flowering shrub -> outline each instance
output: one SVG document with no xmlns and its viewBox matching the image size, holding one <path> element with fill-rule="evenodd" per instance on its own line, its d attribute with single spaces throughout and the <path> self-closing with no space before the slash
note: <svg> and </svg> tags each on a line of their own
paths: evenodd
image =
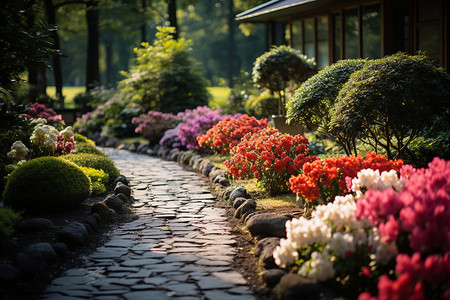
<svg viewBox="0 0 450 300">
<path fill-rule="evenodd" d="M 361 294 L 359 300 L 388 299 L 450 299 L 450 222 L 450 162 L 436 158 L 429 165 L 427 169 L 419 169 L 415 171 L 411 167 L 402 169 L 402 176 L 410 179 L 405 182 L 401 192 L 395 193 L 391 188 L 383 191 L 367 191 L 362 199 L 358 201 L 355 213 L 358 220 L 369 221 L 378 228 L 383 240 L 390 243 L 395 243 L 401 253 L 397 256 L 395 270 L 397 278 L 390 279 L 386 276 L 381 277 L 378 286 L 378 297 L 373 297 L 368 293 Z"/>
<path fill-rule="evenodd" d="M 380 172 L 392 170 L 399 171 L 403 164 L 402 160 L 389 161 L 382 155 L 377 155 L 372 152 L 368 152 L 365 159 L 361 155 L 353 156 L 345 156 L 337 158 L 329 158 L 322 160 L 317 160 L 307 163 L 303 166 L 303 174 L 292 176 L 289 180 L 291 190 L 295 193 L 297 193 L 307 201 L 307 204 L 314 205 L 331 201 L 338 195 L 344 195 L 350 191 L 347 182 L 354 178 L 360 170 L 367 169 L 379 170 Z"/>
<path fill-rule="evenodd" d="M 24 160 L 29 152 L 29 149 L 20 141 L 15 141 L 11 147 L 11 149 L 7 154 L 7 156 L 17 162 Z"/>
<path fill-rule="evenodd" d="M 308 140 L 300 135 L 293 136 L 280 133 L 277 129 L 267 127 L 256 133 L 247 133 L 239 144 L 231 150 L 232 157 L 224 163 L 228 173 L 237 178 L 248 177 L 255 177 L 262 188 L 272 194 L 282 192 L 288 190 L 287 183 L 291 175 L 298 174 L 305 162 L 312 161 L 318 157 L 308 157 Z"/>
<path fill-rule="evenodd" d="M 47 108 L 44 104 L 41 104 L 37 102 L 33 103 L 28 103 L 31 108 L 24 116 L 28 119 L 42 118 L 46 120 L 47 120 L 47 122 L 52 124 L 56 127 L 65 125 L 65 123 L 62 119 L 61 115 L 57 115 L 55 111 L 51 108 Z"/>
<path fill-rule="evenodd" d="M 177 148 L 182 146 L 181 140 L 180 139 L 178 135 L 178 132 L 180 125 L 179 123 L 175 128 L 166 130 L 163 136 L 159 142 L 160 145 L 166 148 Z"/>
<path fill-rule="evenodd" d="M 280 244 L 274 251 L 275 263 L 282 267 L 297 265 L 299 274 L 306 277 L 321 281 L 333 280 L 342 286 L 355 290 L 366 289 L 376 286 L 377 276 L 383 271 L 389 269 L 393 259 L 397 253 L 396 243 L 387 243 L 382 239 L 378 228 L 374 227 L 366 220 L 359 220 L 355 217 L 356 205 L 353 195 L 336 196 L 335 202 L 324 205 L 319 205 L 312 213 L 311 219 L 301 218 L 286 222 L 287 238 L 280 240 Z"/>
<path fill-rule="evenodd" d="M 176 127 L 179 122 L 180 124 L 180 118 L 170 113 L 164 113 L 156 111 L 150 111 L 146 114 L 142 114 L 138 117 L 132 118 L 132 123 L 138 125 L 134 132 L 141 134 L 151 142 L 149 143 L 155 143 L 159 141 L 162 137 L 165 131 L 172 128 Z"/>
<path fill-rule="evenodd" d="M 205 106 L 199 107 L 193 110 L 187 110 L 183 113 L 179 113 L 178 115 L 184 118 L 185 122 L 181 123 L 177 132 L 180 139 L 182 145 L 191 150 L 199 151 L 199 152 L 203 151 L 208 150 L 200 147 L 197 141 L 197 137 L 204 134 L 212 127 L 224 118 L 221 114 L 221 110 L 212 110 Z"/>
<path fill-rule="evenodd" d="M 235 146 L 240 143 L 241 139 L 248 133 L 258 132 L 267 127 L 267 119 L 263 119 L 259 120 L 253 117 L 250 117 L 245 114 L 244 115 L 237 117 L 228 116 L 208 130 L 206 133 L 201 136 L 197 137 L 198 144 L 202 148 L 211 149 L 218 153 L 225 154 L 230 153 L 230 150 Z"/>
</svg>

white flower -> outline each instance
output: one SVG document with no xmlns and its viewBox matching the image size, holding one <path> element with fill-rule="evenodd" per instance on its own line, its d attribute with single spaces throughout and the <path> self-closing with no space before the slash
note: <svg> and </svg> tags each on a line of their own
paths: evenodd
<svg viewBox="0 0 450 300">
<path fill-rule="evenodd" d="M 382 265 L 386 265 L 391 259 L 397 255 L 398 251 L 397 247 L 395 243 L 396 242 L 393 242 L 388 244 L 386 243 L 381 243 L 376 249 L 375 255 L 376 257 L 376 261 Z"/>
<path fill-rule="evenodd" d="M 14 159 L 19 161 L 24 159 L 28 153 L 29 151 L 29 149 L 20 141 L 15 141 L 11 147 L 11 151 L 7 153 L 8 157 L 10 157 Z"/>
<path fill-rule="evenodd" d="M 69 126 L 67 127 L 59 133 L 63 138 L 67 140 L 73 137 L 74 137 L 74 133 L 71 126 Z"/>
<path fill-rule="evenodd" d="M 333 263 L 329 260 L 328 255 L 329 257 L 328 253 L 325 249 L 322 253 L 316 251 L 311 254 L 311 259 L 303 264 L 298 273 L 303 276 L 321 281 L 325 281 L 331 278 L 335 275 L 335 271 L 333 267 Z"/>
<path fill-rule="evenodd" d="M 339 232 L 337 232 L 333 234 L 333 236 L 329 241 L 329 247 L 332 252 L 336 255 L 342 258 L 344 258 L 346 254 L 348 251 L 353 252 L 355 251 L 354 242 L 353 244 L 354 239 L 353 235 L 348 233 L 343 234 Z"/>
<path fill-rule="evenodd" d="M 47 124 L 47 120 L 44 118 L 33 118 L 30 123 L 30 124 L 35 126 L 38 125 L 43 125 Z"/>
<path fill-rule="evenodd" d="M 293 246 L 291 242 L 286 239 L 280 239 L 280 244 L 276 248 L 273 254 L 274 259 L 276 264 L 284 268 L 291 264 L 298 259 L 298 253 L 297 249 Z"/>
<path fill-rule="evenodd" d="M 352 191 L 356 193 L 356 198 L 360 200 L 363 196 L 363 190 L 378 190 L 382 191 L 390 187 L 392 187 L 399 192 L 403 186 L 403 180 L 399 179 L 396 170 L 391 170 L 388 172 L 384 171 L 380 175 L 379 170 L 365 169 L 358 172 L 357 177 L 352 179 Z"/>
</svg>

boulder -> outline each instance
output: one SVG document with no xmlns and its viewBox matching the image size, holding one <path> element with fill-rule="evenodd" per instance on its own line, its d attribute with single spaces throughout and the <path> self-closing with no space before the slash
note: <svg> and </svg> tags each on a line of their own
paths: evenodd
<svg viewBox="0 0 450 300">
<path fill-rule="evenodd" d="M 66 244 L 62 242 L 57 242 L 52 245 L 52 246 L 55 251 L 58 255 L 66 255 L 68 251 L 68 248 Z"/>
<path fill-rule="evenodd" d="M 91 208 L 91 213 L 94 214 L 98 214 L 101 218 L 102 223 L 107 223 L 111 221 L 114 217 L 110 209 L 105 203 L 101 202 L 96 202 Z"/>
<path fill-rule="evenodd" d="M 220 175 L 223 176 L 225 176 L 225 171 L 217 167 L 213 167 L 210 172 L 208 176 L 209 176 L 210 179 L 214 181 L 215 178 Z"/>
<path fill-rule="evenodd" d="M 303 300 L 315 300 L 320 299 L 323 291 L 323 287 L 315 281 L 299 275 L 291 273 L 282 276 L 278 285 L 281 296 L 281 299 L 292 300 L 302 299 Z"/>
<path fill-rule="evenodd" d="M 237 198 L 233 201 L 233 208 L 236 209 L 237 209 L 248 199 L 243 197 L 239 197 Z"/>
<path fill-rule="evenodd" d="M 0 286 L 5 287 L 7 287 L 17 281 L 21 274 L 19 270 L 11 265 L 10 264 L 0 263 Z"/>
<path fill-rule="evenodd" d="M 100 229 L 101 225 L 101 219 L 99 215 L 97 214 L 92 214 L 88 216 L 87 216 L 84 222 L 84 223 L 89 224 L 89 225 L 94 231 L 98 231 Z"/>
<path fill-rule="evenodd" d="M 76 221 L 70 223 L 66 226 L 58 233 L 57 237 L 58 241 L 64 242 L 66 244 L 70 247 L 81 246 L 87 244 L 89 240 L 89 235 L 87 230 L 85 226 L 81 223 Z"/>
<path fill-rule="evenodd" d="M 113 147 L 113 148 L 115 147 L 117 143 L 117 139 L 113 137 L 109 138 L 105 141 L 105 147 Z"/>
<path fill-rule="evenodd" d="M 229 196 L 228 202 L 231 203 L 233 203 L 236 198 L 240 197 L 247 198 L 249 197 L 246 188 L 242 186 L 239 186 L 232 190 L 232 191 Z"/>
<path fill-rule="evenodd" d="M 114 195 L 109 195 L 103 202 L 110 208 L 114 209 L 117 212 L 123 211 L 124 209 L 124 204 L 123 202 L 118 196 Z"/>
<path fill-rule="evenodd" d="M 137 148 L 137 152 L 142 153 L 142 154 L 146 153 L 149 148 L 149 145 L 147 144 L 140 144 Z"/>
<path fill-rule="evenodd" d="M 120 182 L 126 185 L 130 184 L 129 183 L 127 179 L 124 175 L 119 175 L 115 180 L 113 183 L 114 188 L 119 182 Z"/>
<path fill-rule="evenodd" d="M 38 273 L 45 269 L 52 260 L 56 257 L 56 253 L 53 248 L 49 243 L 42 242 L 40 243 L 33 244 L 27 247 L 16 256 L 15 263 L 16 267 L 23 273 L 33 275 Z"/>
<path fill-rule="evenodd" d="M 246 225 L 252 236 L 257 237 L 255 236 L 274 237 L 286 238 L 286 232 L 285 223 L 289 218 L 285 216 L 282 216 L 274 214 L 266 213 L 258 214 L 252 216 L 247 219 Z"/>
<path fill-rule="evenodd" d="M 123 203 L 129 203 L 131 199 L 131 197 L 127 197 L 126 195 L 122 193 L 118 193 L 117 196 L 118 198 L 122 200 Z"/>
<path fill-rule="evenodd" d="M 264 238 L 257 242 L 257 243 L 254 250 L 255 256 L 259 257 L 259 261 L 262 266 L 266 269 L 271 269 L 278 268 L 278 267 L 275 263 L 273 256 L 273 253 L 275 249 L 279 244 L 280 238 L 276 237 L 267 237 L 269 238 Z"/>
<path fill-rule="evenodd" d="M 213 183 L 216 183 L 221 185 L 222 186 L 226 187 L 230 186 L 230 182 L 229 179 L 221 175 L 214 177 Z"/>
<path fill-rule="evenodd" d="M 22 230 L 39 231 L 43 231 L 52 229 L 54 226 L 53 222 L 48 219 L 44 218 L 29 218 L 31 219 L 26 219 L 22 221 L 16 225 L 16 229 Z"/>
<path fill-rule="evenodd" d="M 124 184 L 120 182 L 118 182 L 115 187 L 114 190 L 114 192 L 117 196 L 117 194 L 122 193 L 129 198 L 130 196 L 131 198 L 131 188 Z"/>
<path fill-rule="evenodd" d="M 214 167 L 215 166 L 211 163 L 207 161 L 206 161 L 201 164 L 199 169 L 200 173 L 206 176 L 210 176 L 209 175 L 211 171 Z"/>
<path fill-rule="evenodd" d="M 283 276 L 287 274 L 286 272 L 280 269 L 269 269 L 271 270 L 266 270 L 262 272 L 262 277 L 267 286 L 272 288 L 278 284 Z"/>
<path fill-rule="evenodd" d="M 246 213 L 250 210 L 255 210 L 257 205 L 256 201 L 253 199 L 248 199 L 239 206 L 236 210 L 234 216 L 235 218 L 239 219 Z"/>
</svg>

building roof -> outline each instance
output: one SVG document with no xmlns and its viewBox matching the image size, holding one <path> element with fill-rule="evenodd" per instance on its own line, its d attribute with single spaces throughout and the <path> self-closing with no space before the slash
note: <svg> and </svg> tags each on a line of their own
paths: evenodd
<svg viewBox="0 0 450 300">
<path fill-rule="evenodd" d="M 269 17 L 273 18 L 274 16 L 281 15 L 285 14 L 287 10 L 304 5 L 310 3 L 316 2 L 318 0 L 272 0 L 246 11 L 241 13 L 236 16 L 236 21 L 253 22 L 260 22 L 267 21 Z"/>
</svg>

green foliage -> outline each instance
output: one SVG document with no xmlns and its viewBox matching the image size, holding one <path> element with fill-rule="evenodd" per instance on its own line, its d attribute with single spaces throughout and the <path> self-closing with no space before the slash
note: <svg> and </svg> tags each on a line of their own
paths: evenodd
<svg viewBox="0 0 450 300">
<path fill-rule="evenodd" d="M 74 207 L 90 196 L 91 190 L 91 185 L 89 177 L 76 165 L 59 157 L 40 157 L 21 164 L 9 175 L 5 189 L 3 193 L 3 200 L 6 206 L 17 210 L 34 211 L 38 211 L 61 210 Z"/>
<path fill-rule="evenodd" d="M 77 142 L 75 146 L 75 153 L 89 153 L 99 155 L 104 155 L 104 153 L 91 144 L 90 143 L 78 142 Z"/>
<path fill-rule="evenodd" d="M 113 161 L 108 157 L 104 155 L 99 155 L 87 153 L 75 153 L 63 156 L 63 158 L 67 160 L 72 162 L 81 167 L 87 167 L 102 170 L 109 175 L 109 181 L 115 180 L 119 175 L 119 171 L 114 165 Z"/>
<path fill-rule="evenodd" d="M 352 73 L 362 68 L 367 62 L 367 60 L 359 59 L 354 59 L 350 60 L 342 60 L 334 64 L 323 69 L 303 83 L 296 91 L 294 96 L 287 102 L 287 117 L 289 123 L 302 124 L 310 126 L 318 127 L 320 132 L 331 136 L 341 145 L 349 156 L 353 147 L 354 140 L 352 136 L 347 136 L 339 132 L 334 131 L 335 135 L 330 132 L 329 126 L 331 118 L 330 112 L 342 87 L 348 80 Z"/>
<path fill-rule="evenodd" d="M 285 115 L 285 89 L 291 84 L 295 88 L 311 76 L 316 73 L 317 69 L 314 61 L 301 54 L 299 51 L 284 45 L 280 46 L 276 46 L 256 59 L 252 72 L 253 80 L 257 87 L 269 89 L 272 93 L 277 93 L 279 97 L 278 114 L 281 115 Z"/>
<path fill-rule="evenodd" d="M 445 71 L 434 66 L 432 62 L 423 55 L 411 56 L 401 53 L 380 59 L 370 61 L 360 70 L 353 73 L 340 92 L 331 113 L 331 131 L 357 137 L 361 142 L 366 143 L 375 149 L 379 147 L 383 148 L 388 158 L 404 158 L 406 152 L 410 152 L 408 147 L 411 142 L 420 135 L 421 130 L 432 125 L 438 118 L 442 128 L 448 128 L 450 121 L 448 101 L 450 97 L 450 77 Z"/>
<path fill-rule="evenodd" d="M 86 173 L 89 177 L 91 181 L 92 187 L 92 191 L 93 195 L 100 195 L 106 192 L 106 188 L 105 186 L 109 181 L 109 175 L 102 170 L 86 167 L 82 167 L 81 169 L 86 172 Z"/>
<path fill-rule="evenodd" d="M 265 92 L 258 96 L 251 97 L 246 101 L 245 105 L 245 109 L 248 114 L 255 117 L 260 119 L 263 118 L 269 118 L 273 115 L 277 115 L 277 107 L 278 99 L 269 93 Z"/>
<path fill-rule="evenodd" d="M 74 135 L 74 139 L 76 143 L 86 143 L 90 145 L 95 147 L 95 143 L 94 141 L 79 133 L 75 133 Z"/>
<path fill-rule="evenodd" d="M 191 41 L 180 38 L 177 40 L 173 39 L 173 32 L 174 28 L 168 27 L 157 27 L 158 31 L 152 46 L 147 43 L 142 44 L 143 47 L 135 50 L 137 56 L 136 61 L 136 65 L 129 73 L 123 72 L 126 77 L 121 83 L 121 88 L 124 93 L 129 96 L 131 101 L 139 103 L 145 111 L 155 110 L 156 111 L 176 113 L 184 110 L 187 108 L 191 109 L 198 106 L 207 105 L 210 95 L 206 88 L 207 84 L 205 80 L 200 74 L 199 66 L 192 59 Z"/>
<path fill-rule="evenodd" d="M 6 207 L 0 207 L 0 243 L 2 243 L 8 240 L 14 232 L 14 226 L 20 218 L 21 213 L 17 213 L 11 209 Z"/>
<path fill-rule="evenodd" d="M 36 16 L 39 12 L 38 7 L 33 1 L 19 0 L 4 0 L 0 2 L 0 47 L 1 51 L 0 60 L 0 94 L 13 89 L 17 83 L 21 81 L 20 74 L 24 72 L 27 67 L 41 65 L 46 65 L 46 60 L 51 56 L 58 54 L 58 51 L 52 49 L 52 45 L 51 32 L 56 29 L 50 27 L 39 19 L 35 23 Z"/>
</svg>

